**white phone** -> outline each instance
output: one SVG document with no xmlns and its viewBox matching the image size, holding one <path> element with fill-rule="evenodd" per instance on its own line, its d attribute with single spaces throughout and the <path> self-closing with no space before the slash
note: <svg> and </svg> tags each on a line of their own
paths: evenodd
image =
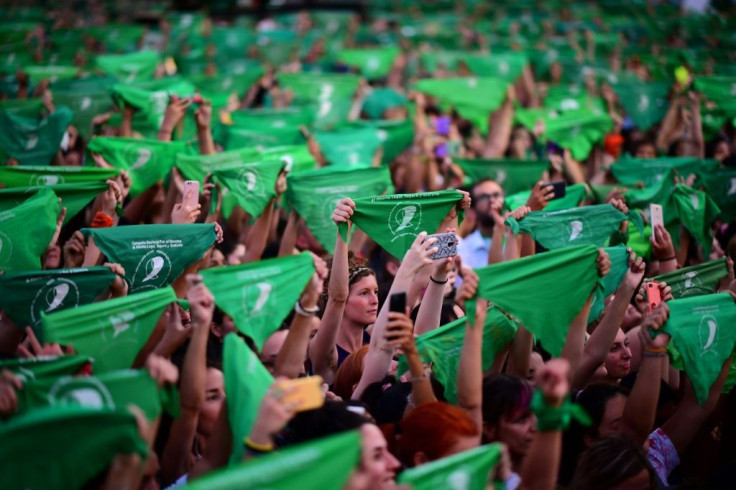
<svg viewBox="0 0 736 490">
<path fill-rule="evenodd" d="M 664 227 L 663 214 L 663 209 L 661 205 L 652 203 L 654 204 L 650 204 L 650 211 L 651 223 L 652 231 L 658 225 Z"/>
<path fill-rule="evenodd" d="M 199 200 L 199 191 L 200 185 L 198 181 L 190 181 L 185 181 L 184 190 L 184 196 L 185 204 L 190 207 L 194 207 L 198 204 Z M 193 193 L 189 191 L 193 189 Z M 187 196 L 190 198 L 187 201 Z"/>
</svg>

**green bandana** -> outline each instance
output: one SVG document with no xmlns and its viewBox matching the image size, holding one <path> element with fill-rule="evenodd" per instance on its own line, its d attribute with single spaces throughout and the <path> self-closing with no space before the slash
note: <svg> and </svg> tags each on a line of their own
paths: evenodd
<svg viewBox="0 0 736 490">
<path fill-rule="evenodd" d="M 33 84 L 37 84 L 47 79 L 50 84 L 55 84 L 57 81 L 73 79 L 79 75 L 80 69 L 74 66 L 63 66 L 59 65 L 53 66 L 49 65 L 45 66 L 35 66 L 27 66 L 22 70 L 28 75 L 30 80 Z"/>
<path fill-rule="evenodd" d="M 274 380 L 253 351 L 236 335 L 232 333 L 225 337 L 223 352 L 223 369 L 229 425 L 232 433 L 233 449 L 230 460 L 231 465 L 241 462 L 244 450 L 243 445 L 244 438 L 249 435 L 256 418 L 262 400 Z"/>
<path fill-rule="evenodd" d="M 432 490 L 440 488 L 462 488 L 468 490 L 482 490 L 487 489 L 493 468 L 498 464 L 501 458 L 501 444 L 496 443 L 482 446 L 462 452 L 406 470 L 399 475 L 397 482 L 401 485 L 407 485 L 414 490 Z"/>
<path fill-rule="evenodd" d="M 723 364 L 733 352 L 736 341 L 736 330 L 732 328 L 736 319 L 736 306 L 731 296 L 726 293 L 708 295 L 674 300 L 667 303 L 670 310 L 670 316 L 662 331 L 672 336 L 672 343 L 681 356 L 684 368 L 693 385 L 697 400 L 700 405 L 707 399 L 710 388 L 718 376 Z"/>
<path fill-rule="evenodd" d="M 457 370 L 464 340 L 467 318 L 461 318 L 424 334 L 416 338 L 416 346 L 422 362 L 432 364 L 432 371 L 438 381 L 445 387 L 444 395 L 448 402 L 457 404 Z M 484 372 L 490 368 L 496 356 L 512 341 L 517 329 L 517 324 L 506 317 L 497 307 L 493 306 L 488 310 L 483 333 L 483 348 L 482 363 Z M 402 373 L 408 370 L 407 358 L 402 355 L 396 373 Z"/>
<path fill-rule="evenodd" d="M 704 94 L 708 99 L 716 104 L 718 109 L 729 115 L 736 115 L 736 102 L 734 102 L 734 95 L 736 92 L 736 77 L 732 76 L 699 76 L 695 78 L 695 85 L 696 89 Z"/>
<path fill-rule="evenodd" d="M 19 205 L 0 212 L 0 272 L 5 273 L 28 270 L 36 270 L 41 268 L 40 259 L 55 232 L 57 217 L 60 211 L 58 199 L 53 192 L 47 189 L 40 189 L 37 193 Z"/>
<path fill-rule="evenodd" d="M 351 221 L 382 247 L 398 259 L 402 259 L 420 232 L 425 231 L 429 234 L 435 233 L 447 215 L 462 199 L 462 194 L 456 190 L 443 190 L 445 191 L 411 194 L 400 194 L 359 198 L 354 200 L 356 207 Z M 344 241 L 348 241 L 348 228 L 346 223 L 341 223 L 338 228 Z M 462 214 L 458 212 L 459 220 L 462 221 Z"/>
<path fill-rule="evenodd" d="M 586 188 L 585 184 L 576 184 L 566 187 L 566 193 L 564 197 L 550 200 L 544 210 L 547 212 L 565 210 L 579 206 L 586 196 Z M 505 199 L 505 205 L 508 210 L 513 210 L 526 204 L 532 192 L 528 190 L 509 195 Z"/>
<path fill-rule="evenodd" d="M 543 136 L 545 140 L 554 142 L 561 147 L 569 150 L 576 160 L 581 161 L 587 158 L 594 145 L 601 142 L 606 134 L 612 129 L 613 125 L 611 118 L 606 113 L 597 114 L 583 109 L 566 111 L 559 114 L 548 110 L 530 109 L 516 109 L 516 119 L 531 131 L 539 118 L 545 122 L 545 132 Z"/>
<path fill-rule="evenodd" d="M 598 319 L 604 310 L 605 302 L 605 298 L 614 293 L 620 285 L 629 269 L 628 261 L 629 253 L 625 245 L 620 245 L 613 247 L 606 247 L 605 250 L 611 261 L 611 268 L 609 273 L 600 280 L 601 287 L 596 289 L 591 306 L 591 310 L 588 319 L 589 324 Z"/>
<path fill-rule="evenodd" d="M 116 276 L 108 267 L 91 267 L 87 268 L 63 269 L 33 272 L 23 272 L 0 275 L 0 307 L 10 318 L 18 328 L 23 329 L 27 326 L 31 326 L 37 335 L 40 335 L 41 312 L 50 313 L 91 303 L 111 285 Z"/>
<path fill-rule="evenodd" d="M 177 153 L 185 153 L 191 151 L 188 143 L 179 141 L 175 142 L 165 142 L 130 138 L 110 137 L 96 137 L 90 141 L 87 148 L 89 152 L 101 154 L 108 163 L 116 168 L 128 171 L 132 180 L 131 196 L 135 197 L 166 176 L 175 163 Z"/>
<path fill-rule="evenodd" d="M 708 194 L 717 204 L 721 211 L 721 217 L 727 221 L 733 220 L 736 216 L 736 169 L 730 168 L 721 168 L 700 172 L 698 173 L 699 179 Z"/>
<path fill-rule="evenodd" d="M 86 237 L 94 239 L 94 243 L 109 260 L 119 264 L 126 270 L 126 278 L 130 285 L 130 293 L 161 288 L 175 281 L 187 267 L 200 260 L 207 250 L 214 244 L 216 237 L 214 224 L 204 223 L 202 224 L 186 224 L 136 225 L 105 228 L 85 228 L 81 230 Z"/>
<path fill-rule="evenodd" d="M 667 177 L 669 170 L 674 169 L 676 174 L 687 178 L 691 173 L 709 172 L 718 166 L 717 162 L 710 160 L 702 160 L 692 157 L 663 157 L 654 159 L 638 159 L 630 158 L 622 159 L 610 167 L 611 171 L 619 182 L 628 186 L 635 186 L 642 183 L 647 187 L 654 186 Z"/>
<path fill-rule="evenodd" d="M 638 128 L 644 131 L 657 124 L 663 119 L 668 109 L 669 105 L 667 98 L 670 86 L 666 83 L 644 83 L 640 81 L 623 81 L 614 85 L 614 89 L 618 96 L 627 114 L 634 122 Z"/>
<path fill-rule="evenodd" d="M 593 244 L 599 247 L 604 245 L 611 235 L 627 217 L 610 204 L 579 207 L 558 211 L 538 211 L 530 213 L 520 221 L 508 217 L 506 224 L 516 236 L 520 233 L 529 234 L 545 248 L 550 250 L 575 245 Z"/>
<path fill-rule="evenodd" d="M 337 60 L 338 61 L 347 65 L 358 68 L 363 76 L 371 80 L 379 79 L 385 77 L 389 74 L 395 59 L 399 54 L 399 50 L 395 48 L 379 48 L 377 49 L 348 49 L 342 50 L 338 53 Z"/>
<path fill-rule="evenodd" d="M 375 129 L 383 150 L 382 165 L 388 165 L 395 160 L 398 156 L 412 145 L 414 138 L 414 126 L 412 121 L 408 119 L 406 120 L 380 120 L 374 121 L 360 120 L 355 122 L 356 125 L 370 127 Z"/>
<path fill-rule="evenodd" d="M 66 376 L 55 378 L 41 378 L 26 382 L 21 390 L 15 390 L 18 401 L 18 413 L 47 406 L 64 406 L 75 405 L 91 409 L 123 409 L 131 403 L 141 408 L 149 420 L 153 420 L 161 414 L 163 404 L 171 405 L 172 397 L 176 399 L 176 389 L 169 384 L 164 390 L 159 390 L 157 383 L 146 370 L 118 370 L 92 377 L 80 376 Z"/>
<path fill-rule="evenodd" d="M 252 338 L 260 349 L 271 334 L 280 327 L 281 323 L 288 315 L 314 272 L 314 265 L 311 253 L 303 252 L 302 254 L 270 259 L 233 266 L 211 268 L 200 271 L 204 282 L 212 293 L 218 306 L 231 317 L 240 331 Z"/>
<path fill-rule="evenodd" d="M 213 101 L 213 106 L 218 107 L 224 107 L 230 95 L 244 93 L 262 76 L 263 70 L 259 67 L 254 67 L 254 69 L 242 74 L 222 74 L 217 76 L 197 75 L 189 76 L 188 79 L 204 97 Z"/>
<path fill-rule="evenodd" d="M 180 170 L 184 177 L 189 180 L 196 180 L 200 182 L 200 186 L 204 186 L 204 180 L 207 174 L 212 172 L 217 169 L 231 167 L 237 165 L 243 165 L 259 161 L 258 150 L 248 149 L 233 150 L 209 155 L 178 153 L 175 160 L 177 169 Z"/>
<path fill-rule="evenodd" d="M 167 287 L 161 289 L 150 291 L 90 304 L 48 315 L 42 313 L 42 325 L 44 341 L 72 345 L 76 352 L 95 358 L 94 370 L 97 374 L 120 369 L 130 368 L 140 350 L 147 342 L 166 306 L 176 300 L 173 289 Z"/>
<path fill-rule="evenodd" d="M 316 132 L 315 137 L 321 148 L 323 154 L 330 165 L 345 167 L 367 167 L 372 165 L 375 152 L 381 144 L 381 140 L 374 129 L 366 127 L 356 127 L 354 128 L 346 128 L 339 131 L 327 132 Z"/>
<path fill-rule="evenodd" d="M 685 227 L 693 236 L 700 246 L 702 246 L 705 256 L 709 255 L 712 247 L 712 236 L 710 226 L 713 221 L 719 214 L 720 210 L 715 202 L 705 192 L 693 189 L 684 185 L 676 185 L 673 192 L 672 197 L 677 214 L 679 219 Z"/>
<path fill-rule="evenodd" d="M 518 79 L 525 67 L 529 62 L 528 57 L 522 53 L 508 51 L 489 55 L 485 54 L 470 54 L 465 56 L 463 60 L 474 75 L 483 76 L 494 77 L 512 83 Z"/>
<path fill-rule="evenodd" d="M 509 159 L 473 159 L 457 158 L 453 161 L 460 166 L 465 173 L 468 183 L 473 183 L 486 178 L 491 178 L 504 188 L 506 194 L 514 194 L 518 192 L 527 191 L 542 179 L 542 174 L 549 166 L 548 162 L 540 161 Z"/>
<path fill-rule="evenodd" d="M 55 406 L 41 408 L 13 418 L 0 426 L 0 437 L 4 443 L 0 447 L 0 457 L 4 461 L 13 461 L 13 471 L 8 471 L 3 476 L 3 485 L 7 488 L 40 489 L 49 488 L 50 483 L 59 488 L 83 488 L 87 482 L 107 468 L 116 455 L 137 453 L 145 458 L 147 451 L 145 442 L 141 440 L 135 417 L 122 409 L 113 411 L 70 406 Z M 71 440 L 78 442 L 70 445 Z"/>
<path fill-rule="evenodd" d="M 232 196 L 235 202 L 254 218 L 259 217 L 270 201 L 276 197 L 275 185 L 283 167 L 282 163 L 278 160 L 219 168 L 212 171 L 214 181 L 223 187 L 223 194 Z M 224 209 L 224 214 L 229 217 L 231 209 Z"/>
<path fill-rule="evenodd" d="M 295 104 L 302 106 L 310 106 L 315 112 L 315 126 L 320 129 L 331 129 L 335 124 L 346 120 L 352 104 L 352 98 L 360 83 L 360 77 L 352 74 L 315 74 L 298 73 L 294 74 L 279 74 L 278 79 L 280 86 L 293 92 Z"/>
<path fill-rule="evenodd" d="M 301 490 L 341 490 L 345 487 L 351 474 L 358 464 L 361 456 L 361 436 L 357 430 L 326 437 L 284 449 L 271 454 L 260 456 L 253 460 L 235 465 L 228 469 L 216 471 L 187 485 L 189 490 L 233 490 L 243 488 L 243 482 L 248 482 L 248 486 L 278 490 L 287 490 L 297 487 Z M 325 471 L 325 462 L 329 462 L 329 471 Z M 234 440 L 234 444 L 242 444 L 239 440 Z"/>
<path fill-rule="evenodd" d="M 152 51 L 141 51 L 141 52 L 117 55 L 98 55 L 95 60 L 96 64 L 99 69 L 125 83 L 130 83 L 151 80 L 154 78 L 156 68 L 159 62 L 159 53 Z"/>
<path fill-rule="evenodd" d="M 108 187 L 105 182 L 91 183 L 64 184 L 30 187 L 13 187 L 6 189 L 0 189 L 0 210 L 6 210 L 21 203 L 31 195 L 41 189 L 47 189 L 52 191 L 57 196 L 62 199 L 62 206 L 67 208 L 67 212 L 64 220 L 64 225 L 72 219 L 86 206 L 101 193 L 105 191 Z"/>
<path fill-rule="evenodd" d="M 725 258 L 720 259 L 680 269 L 664 274 L 657 276 L 651 279 L 660 282 L 664 282 L 672 288 L 672 294 L 675 299 L 697 296 L 707 295 L 713 293 L 716 289 L 720 280 L 728 275 L 728 269 Z"/>
<path fill-rule="evenodd" d="M 325 168 L 288 176 L 286 198 L 300 216 L 304 218 L 306 224 L 324 249 L 330 253 L 334 252 L 335 240 L 337 228 L 332 220 L 332 214 L 338 201 L 347 196 L 357 198 L 383 194 L 393 192 L 390 173 L 387 167 L 375 168 Z"/>
<path fill-rule="evenodd" d="M 108 179 L 115 179 L 119 174 L 119 169 L 108 169 L 92 167 L 46 166 L 19 166 L 9 167 L 0 167 L 0 181 L 7 187 L 18 187 L 49 186 L 61 184 L 72 184 L 104 182 Z"/>
<path fill-rule="evenodd" d="M 0 111 L 0 125 L 3 129 L 0 133 L 0 154 L 4 154 L 5 158 L 12 157 L 21 165 L 48 165 L 59 150 L 59 146 L 63 136 L 72 120 L 73 114 L 67 107 L 59 107 L 50 115 L 40 120 L 33 118 L 28 118 L 11 114 L 6 111 Z"/>
<path fill-rule="evenodd" d="M 407 98 L 392 88 L 381 88 L 373 90 L 363 101 L 362 111 L 371 119 L 376 120 L 381 119 L 384 112 L 389 109 L 396 107 L 403 107 L 407 102 Z"/>
<path fill-rule="evenodd" d="M 57 82 L 53 87 L 53 97 L 56 104 L 68 107 L 75 113 L 72 122 L 82 136 L 88 139 L 91 135 L 93 117 L 110 111 L 114 108 L 110 95 L 110 89 L 115 82 L 115 78 L 107 77 L 92 77 L 84 79 L 79 79 Z"/>
<path fill-rule="evenodd" d="M 540 340 L 545 349 L 554 356 L 559 356 L 564 346 L 566 334 L 572 321 L 579 313 L 598 282 L 596 263 L 598 252 L 594 245 L 583 245 L 563 248 L 516 260 L 476 269 L 479 279 L 478 295 L 492 302 L 504 311 L 519 319 L 522 324 Z M 534 291 L 534 308 L 529 308 L 529 291 Z M 467 309 L 472 314 L 474 306 Z"/>
<path fill-rule="evenodd" d="M 35 358 L 21 358 L 5 360 L 0 360 L 0 370 L 7 369 L 11 371 L 24 382 L 28 380 L 34 380 L 38 378 L 57 378 L 61 376 L 78 374 L 81 369 L 87 365 L 92 363 L 92 359 L 88 356 L 76 355 L 62 355 L 58 356 L 43 356 Z"/>
</svg>

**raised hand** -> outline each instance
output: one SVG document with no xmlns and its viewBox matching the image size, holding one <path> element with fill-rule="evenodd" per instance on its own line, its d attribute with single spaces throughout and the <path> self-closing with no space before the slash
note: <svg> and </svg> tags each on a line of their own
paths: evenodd
<svg viewBox="0 0 736 490">
<path fill-rule="evenodd" d="M 555 358 L 546 363 L 542 369 L 536 374 L 536 382 L 543 395 L 546 405 L 552 407 L 558 407 L 563 403 L 569 391 L 569 376 L 570 366 L 567 360 L 560 358 Z"/>
<path fill-rule="evenodd" d="M 84 235 L 79 231 L 75 231 L 74 233 L 64 245 L 63 250 L 64 266 L 68 268 L 77 267 L 81 267 L 83 264 L 86 248 Z"/>
<path fill-rule="evenodd" d="M 343 198 L 338 202 L 332 215 L 332 219 L 335 224 L 344 223 L 342 222 L 350 223 L 350 218 L 353 214 L 355 210 L 355 204 L 353 200 L 349 198 Z"/>
<path fill-rule="evenodd" d="M 195 274 L 191 274 L 187 276 L 190 286 L 187 293 L 187 298 L 189 302 L 192 325 L 198 328 L 208 328 L 212 320 L 215 305 L 213 296 L 209 290 L 202 281 L 202 277 Z"/>
<path fill-rule="evenodd" d="M 412 276 L 422 268 L 433 263 L 431 256 L 438 251 L 438 247 L 434 246 L 437 240 L 435 237 L 427 238 L 427 232 L 420 232 L 410 248 L 406 253 L 400 267 Z"/>
<path fill-rule="evenodd" d="M 391 347 L 392 348 L 401 347 L 405 353 L 416 350 L 413 331 L 414 326 L 410 317 L 404 313 L 392 311 L 388 313 L 388 321 L 384 337 L 386 342 L 385 347 Z"/>
<path fill-rule="evenodd" d="M 17 376 L 7 369 L 5 369 L 0 372 L 0 418 L 1 416 L 4 420 L 17 411 L 17 399 L 16 390 L 19 390 L 23 388 L 23 383 Z"/>
<path fill-rule="evenodd" d="M 669 306 L 663 301 L 650 313 L 644 317 L 639 334 L 641 340 L 646 350 L 662 351 L 666 349 L 670 339 L 669 335 L 660 331 L 669 317 Z M 651 335 L 655 334 L 654 339 Z"/>
<path fill-rule="evenodd" d="M 124 278 L 125 274 L 125 270 L 120 264 L 116 263 L 104 263 L 104 266 L 109 268 L 112 272 L 116 274 L 117 276 L 110 287 L 110 290 L 112 294 L 112 297 L 119 297 L 126 296 L 128 292 L 128 283 Z"/>
<path fill-rule="evenodd" d="M 597 269 L 598 271 L 599 277 L 603 277 L 609 273 L 611 266 L 611 262 L 610 258 L 603 248 L 600 248 L 598 256 L 596 262 Z"/>
<path fill-rule="evenodd" d="M 675 257 L 675 248 L 670 234 L 662 225 L 656 225 L 653 230 L 653 234 L 649 241 L 652 245 L 653 253 L 654 258 L 659 261 L 670 260 Z"/>
<path fill-rule="evenodd" d="M 533 211 L 538 211 L 544 209 L 547 205 L 549 201 L 555 197 L 553 186 L 545 184 L 543 181 L 538 181 L 534 187 L 527 201 L 526 205 Z"/>
<path fill-rule="evenodd" d="M 628 267 L 629 267 L 624 277 L 626 284 L 632 288 L 636 288 L 640 283 L 644 276 L 646 265 L 641 257 L 637 257 L 635 253 L 629 249 Z"/>
<path fill-rule="evenodd" d="M 201 206 L 198 202 L 194 205 L 188 204 L 195 200 L 196 190 L 194 187 L 190 187 L 185 194 L 181 203 L 175 204 L 171 214 L 171 222 L 174 224 L 183 224 L 194 223 L 199 215 L 200 214 Z"/>
<path fill-rule="evenodd" d="M 179 375 L 178 368 L 169 360 L 155 354 L 148 355 L 145 366 L 151 376 L 157 383 L 159 387 L 160 387 L 166 384 L 176 384 Z"/>
</svg>

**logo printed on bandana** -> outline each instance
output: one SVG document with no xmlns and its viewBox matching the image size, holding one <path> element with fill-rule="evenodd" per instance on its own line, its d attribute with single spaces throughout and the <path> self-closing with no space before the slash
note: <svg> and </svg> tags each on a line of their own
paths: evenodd
<svg viewBox="0 0 736 490">
<path fill-rule="evenodd" d="M 114 408 L 115 406 L 113 399 L 107 387 L 96 378 L 92 377 L 80 377 L 64 376 L 57 381 L 49 390 L 48 397 L 52 405 L 75 405 L 88 408 Z"/>
<path fill-rule="evenodd" d="M 690 198 L 693 206 L 694 211 L 699 209 L 699 200 L 697 195 L 695 194 L 690 194 Z"/>
<path fill-rule="evenodd" d="M 131 292 L 152 289 L 156 289 L 166 284 L 171 272 L 171 261 L 168 255 L 160 249 L 156 249 L 148 252 L 142 257 L 137 266 L 134 273 L 132 282 Z"/>
<path fill-rule="evenodd" d="M 105 341 L 113 340 L 122 334 L 131 330 L 134 332 L 137 331 L 138 326 L 138 322 L 131 323 L 135 318 L 135 314 L 130 311 L 125 311 L 117 314 L 108 316 L 109 327 L 102 329 L 102 336 Z M 111 328 L 112 334 L 109 340 L 106 332 L 110 331 Z"/>
<path fill-rule="evenodd" d="M 31 133 L 28 137 L 28 139 L 26 143 L 26 150 L 32 150 L 37 146 L 38 140 L 39 138 L 37 133 Z"/>
<path fill-rule="evenodd" d="M 41 312 L 52 313 L 60 310 L 79 306 L 80 294 L 76 283 L 68 279 L 62 278 L 53 278 L 46 282 L 37 292 L 31 304 L 31 318 L 35 327 L 41 320 Z"/>
<path fill-rule="evenodd" d="M 408 235 L 415 235 L 419 233 L 419 228 L 422 223 L 422 209 L 420 204 L 416 203 L 403 203 L 399 202 L 394 206 L 389 215 L 388 222 L 388 226 L 393 235 L 392 242 L 401 237 Z"/>
<path fill-rule="evenodd" d="M 89 108 L 90 108 L 91 104 L 92 104 L 92 100 L 90 97 L 86 96 L 80 100 L 80 110 L 83 111 Z"/>
<path fill-rule="evenodd" d="M 563 110 L 574 110 L 579 109 L 580 105 L 578 101 L 574 99 L 570 98 L 569 98 L 562 100 L 560 104 L 560 108 Z"/>
<path fill-rule="evenodd" d="M 31 179 L 31 185 L 36 186 L 47 186 L 61 184 L 65 182 L 63 176 L 56 174 L 58 175 L 34 175 Z"/>
<path fill-rule="evenodd" d="M 690 271 L 683 274 L 681 279 L 682 283 L 682 295 L 687 296 L 689 290 L 702 288 L 702 284 L 698 276 L 698 273 L 694 271 Z M 697 291 L 694 291 L 691 293 L 697 295 Z"/>
<path fill-rule="evenodd" d="M 503 74 L 508 74 L 510 70 L 510 67 L 508 61 L 503 60 L 499 62 L 498 67 L 500 73 Z"/>
<path fill-rule="evenodd" d="M 463 467 L 457 469 L 447 476 L 444 482 L 450 490 L 466 490 L 470 488 L 471 478 L 470 473 L 467 468 Z"/>
<path fill-rule="evenodd" d="M 126 155 L 126 160 L 133 163 L 129 166 L 129 170 L 136 170 L 142 168 L 150 161 L 153 154 L 152 149 L 143 147 L 137 147 L 134 143 L 134 148 L 128 151 Z"/>
<path fill-rule="evenodd" d="M 573 241 L 581 236 L 584 228 L 584 221 L 576 220 L 571 222 L 571 233 L 568 241 Z"/>
<path fill-rule="evenodd" d="M 704 315 L 701 320 L 698 330 L 699 345 L 701 350 L 700 356 L 703 356 L 713 351 L 717 348 L 718 338 L 718 324 L 715 318 L 710 315 Z"/>
<path fill-rule="evenodd" d="M 0 231 L 0 265 L 7 264 L 12 254 L 13 248 L 13 244 L 8 235 Z"/>
<path fill-rule="evenodd" d="M 736 178 L 731 178 L 730 184 L 730 188 L 728 191 L 727 195 L 734 195 L 732 194 L 736 193 Z"/>
<path fill-rule="evenodd" d="M 504 170 L 498 170 L 497 172 L 494 180 L 499 184 L 503 184 L 508 176 Z"/>
<path fill-rule="evenodd" d="M 251 317 L 259 316 L 264 313 L 263 308 L 268 302 L 272 289 L 272 283 L 265 281 L 257 283 L 255 286 L 250 286 L 243 289 L 243 308 L 247 315 Z M 252 308 L 248 307 L 251 303 L 253 304 Z"/>
<path fill-rule="evenodd" d="M 245 167 L 239 171 L 237 179 L 238 183 L 242 192 L 260 197 L 265 196 L 265 192 L 262 180 L 259 173 L 255 168 L 249 167 Z"/>
<path fill-rule="evenodd" d="M 639 98 L 639 99 L 637 107 L 638 111 L 642 112 L 646 111 L 649 107 L 650 101 L 649 96 L 645 94 L 641 94 Z"/>
<path fill-rule="evenodd" d="M 322 217 L 325 225 L 326 226 L 333 224 L 332 219 L 332 215 L 337 205 L 342 199 L 341 195 L 335 195 L 329 197 L 324 201 Z"/>
</svg>

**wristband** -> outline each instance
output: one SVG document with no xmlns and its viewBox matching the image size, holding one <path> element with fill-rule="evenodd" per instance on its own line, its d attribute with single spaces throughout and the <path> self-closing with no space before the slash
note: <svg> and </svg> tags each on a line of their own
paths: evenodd
<svg viewBox="0 0 736 490">
<path fill-rule="evenodd" d="M 299 315 L 308 317 L 314 315 L 319 311 L 319 307 L 315 305 L 315 306 L 304 309 L 300 304 L 298 300 L 295 305 L 295 312 Z"/>
<path fill-rule="evenodd" d="M 543 394 L 540 390 L 536 390 L 532 398 L 530 408 L 537 418 L 537 430 L 541 432 L 547 432 L 561 430 L 566 430 L 569 426 L 572 419 L 576 419 L 581 425 L 587 426 L 591 425 L 592 421 L 587 413 L 581 406 L 571 402 L 568 395 L 559 407 L 551 407 L 546 404 Z"/>
<path fill-rule="evenodd" d="M 244 438 L 244 443 L 247 448 L 255 452 L 259 453 L 263 453 L 270 452 L 274 449 L 274 445 L 271 443 L 267 445 L 258 444 L 252 441 L 249 436 Z"/>
<path fill-rule="evenodd" d="M 650 351 L 645 350 L 643 354 L 644 357 L 659 358 L 666 357 L 667 353 L 666 352 L 662 352 Z"/>
<path fill-rule="evenodd" d="M 667 258 L 662 259 L 658 259 L 659 262 L 666 262 L 672 260 L 676 260 L 676 256 L 672 256 Z"/>
<path fill-rule="evenodd" d="M 435 279 L 430 275 L 429 280 L 430 278 L 430 281 L 436 284 L 438 284 L 443 285 L 448 283 L 449 279 L 446 278 L 444 281 L 439 281 Z"/>
</svg>

